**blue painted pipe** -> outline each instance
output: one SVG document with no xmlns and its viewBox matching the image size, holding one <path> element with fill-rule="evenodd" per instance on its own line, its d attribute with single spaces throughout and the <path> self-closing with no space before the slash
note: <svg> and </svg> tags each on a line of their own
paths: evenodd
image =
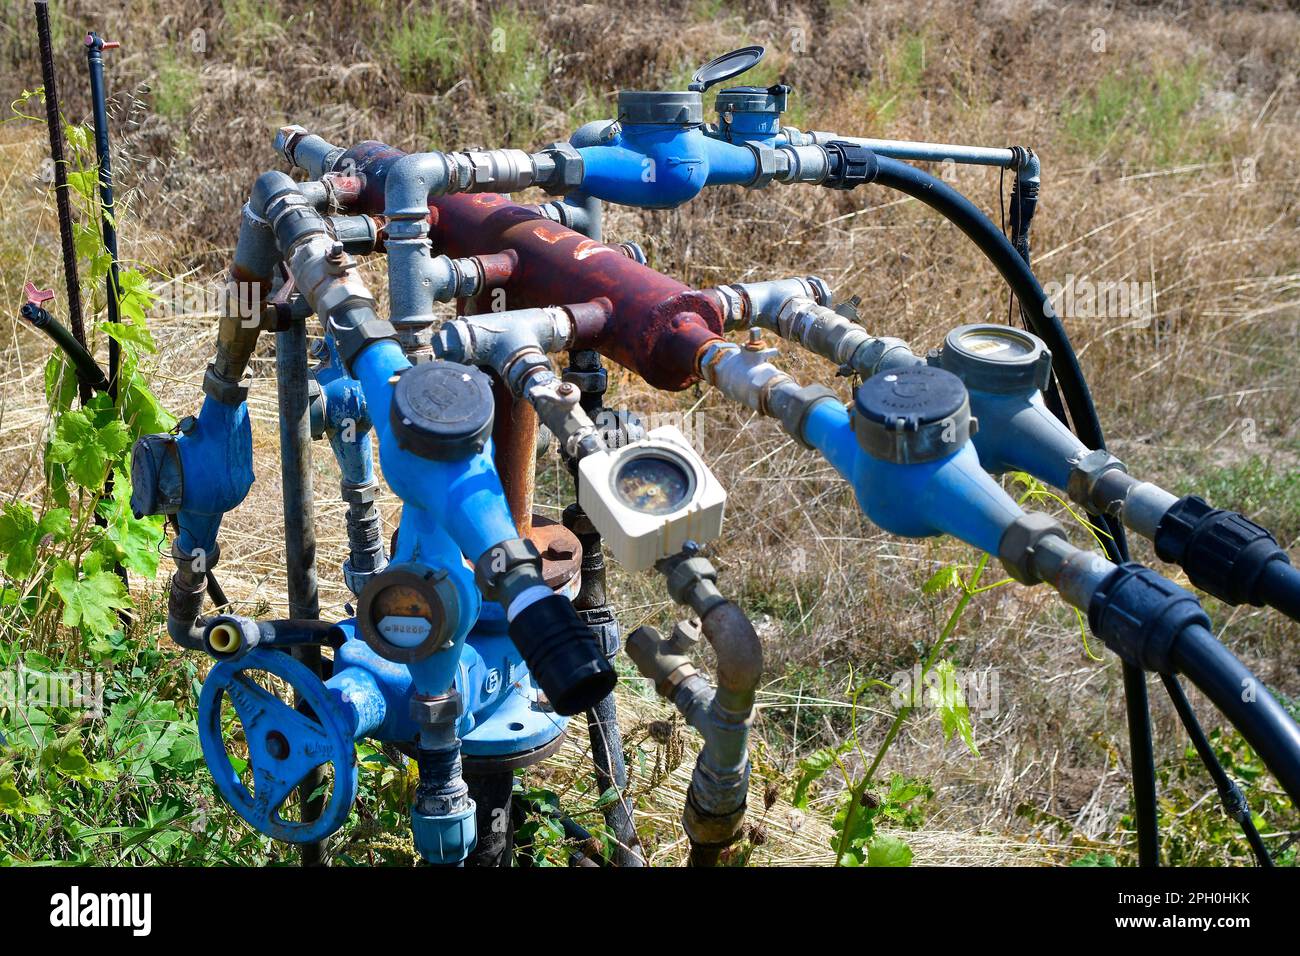
<svg viewBox="0 0 1300 956">
<path fill-rule="evenodd" d="M 204 401 L 193 430 L 179 436 L 177 442 L 184 479 L 181 506 L 176 518 L 179 529 L 178 546 L 184 553 L 192 554 L 199 551 L 210 556 L 215 553 L 217 534 L 224 514 L 241 504 L 253 484 L 251 430 L 246 402 L 231 406 L 208 396 Z"/>
<path fill-rule="evenodd" d="M 860 447 L 851 425 L 849 412 L 837 402 L 818 402 L 807 415 L 803 436 L 852 485 L 862 513 L 885 531 L 905 537 L 925 537 L 948 534 L 995 555 L 1005 529 L 1024 512 L 984 470 L 974 447 L 967 443 L 945 458 L 923 463 L 899 464 L 874 458 Z"/>
<path fill-rule="evenodd" d="M 754 153 L 747 148 L 708 137 L 700 127 L 652 124 L 630 124 L 624 126 L 605 143 L 579 148 L 584 164 L 583 193 L 603 200 L 643 208 L 673 208 L 691 200 L 707 185 L 746 184 L 753 181 L 759 173 Z"/>
</svg>

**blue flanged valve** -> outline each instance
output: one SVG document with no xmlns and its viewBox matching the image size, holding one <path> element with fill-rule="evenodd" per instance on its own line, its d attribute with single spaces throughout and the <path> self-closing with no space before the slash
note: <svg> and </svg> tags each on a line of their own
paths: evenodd
<svg viewBox="0 0 1300 956">
<path fill-rule="evenodd" d="M 198 720 L 201 746 L 207 765 L 221 796 L 251 826 L 274 839 L 298 844 L 319 842 L 343 825 L 357 796 L 358 782 L 354 738 L 324 684 L 305 666 L 283 652 L 257 648 L 240 659 L 217 662 L 205 680 L 200 698 Z M 287 821 L 280 813 L 285 802 L 310 771 L 327 763 L 333 767 L 332 790 L 318 818 L 312 821 Z M 222 703 L 229 698 L 243 728 L 253 786 L 248 788 L 234 769 L 222 732 Z M 291 707 L 258 684 L 251 676 L 258 671 L 270 674 L 288 683 L 310 709 L 314 718 Z"/>
</svg>

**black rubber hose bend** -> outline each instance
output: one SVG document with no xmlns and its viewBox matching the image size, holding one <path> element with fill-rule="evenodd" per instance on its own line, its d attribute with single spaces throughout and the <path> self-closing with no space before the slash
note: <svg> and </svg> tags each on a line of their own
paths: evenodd
<svg viewBox="0 0 1300 956">
<path fill-rule="evenodd" d="M 29 302 L 20 309 L 20 315 L 35 328 L 45 333 L 58 348 L 63 351 L 74 366 L 78 379 L 96 391 L 104 392 L 108 390 L 108 380 L 103 370 L 92 356 L 75 338 L 70 331 L 50 315 L 47 310 Z"/>
<path fill-rule="evenodd" d="M 1090 448 L 1104 449 L 1102 431 L 1088 386 L 1066 332 L 1048 297 L 1028 265 L 997 226 L 968 199 L 942 181 L 909 164 L 886 157 L 879 157 L 875 182 L 912 196 L 935 209 L 956 226 L 981 249 L 1011 287 L 1022 304 L 1035 334 L 1042 338 L 1052 353 L 1053 361 L 1070 414 L 1080 439 Z"/>
<path fill-rule="evenodd" d="M 1200 623 L 1185 627 L 1172 646 L 1170 656 L 1176 670 L 1186 675 L 1238 729 L 1290 796 L 1295 806 L 1300 806 L 1300 727 L 1260 681 Z"/>
</svg>

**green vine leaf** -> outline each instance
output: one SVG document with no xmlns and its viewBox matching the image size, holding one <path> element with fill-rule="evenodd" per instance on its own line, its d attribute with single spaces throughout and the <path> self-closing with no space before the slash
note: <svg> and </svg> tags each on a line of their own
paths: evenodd
<svg viewBox="0 0 1300 956">
<path fill-rule="evenodd" d="M 0 512 L 0 553 L 5 556 L 4 571 L 12 580 L 23 580 L 33 571 L 41 547 L 48 537 L 50 542 L 66 540 L 71 531 L 70 512 L 65 508 L 54 508 L 37 520 L 29 506 L 20 501 L 10 501 Z"/>
<path fill-rule="evenodd" d="M 932 594 L 951 589 L 962 590 L 966 587 L 956 565 L 949 565 L 942 568 L 929 578 L 922 586 L 922 594 Z"/>
<path fill-rule="evenodd" d="M 160 549 L 165 533 L 162 519 L 158 517 L 135 518 L 130 506 L 131 488 L 127 474 L 118 472 L 115 478 L 112 498 L 100 502 L 98 511 L 106 520 L 104 541 L 110 546 L 112 553 L 107 556 L 144 577 L 151 579 L 157 575 L 160 559 Z"/>
<path fill-rule="evenodd" d="M 846 741 L 834 748 L 821 748 L 799 761 L 798 766 L 800 773 L 795 788 L 792 800 L 793 805 L 799 809 L 807 809 L 810 786 L 820 779 L 836 762 L 838 757 L 851 749 L 851 743 Z"/>
<path fill-rule="evenodd" d="M 102 568 L 102 557 L 92 552 L 86 557 L 80 575 L 71 561 L 61 560 L 55 565 L 51 583 L 64 603 L 62 621 L 65 626 L 79 628 L 90 638 L 105 636 L 117 628 L 115 612 L 131 607 L 131 601 L 122 580 L 115 574 Z"/>
<path fill-rule="evenodd" d="M 970 752 L 978 757 L 979 753 L 973 739 L 973 733 L 968 706 L 957 678 L 954 666 L 950 660 L 941 660 L 933 666 L 934 682 L 930 690 L 936 695 L 935 699 L 940 712 L 945 740 L 951 740 L 954 733 L 959 734 Z"/>
<path fill-rule="evenodd" d="M 81 486 L 89 490 L 97 490 L 102 486 L 110 464 L 118 459 L 131 443 L 131 435 L 125 424 L 117 418 L 115 409 L 111 420 L 100 422 L 93 406 L 102 400 L 107 401 L 106 396 L 97 396 L 87 408 L 67 411 L 58 418 L 48 451 L 49 460 L 65 467 L 69 476 Z"/>
<path fill-rule="evenodd" d="M 873 839 L 868 849 L 866 862 L 869 867 L 906 867 L 911 865 L 913 854 L 907 843 L 896 837 L 885 834 L 880 834 Z"/>
</svg>

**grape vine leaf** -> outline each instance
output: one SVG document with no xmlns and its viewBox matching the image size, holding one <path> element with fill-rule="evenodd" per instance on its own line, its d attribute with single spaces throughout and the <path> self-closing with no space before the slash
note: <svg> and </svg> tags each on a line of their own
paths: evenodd
<svg viewBox="0 0 1300 956">
<path fill-rule="evenodd" d="M 950 660 L 943 660 L 936 663 L 932 671 L 933 679 L 931 689 L 940 712 L 945 740 L 951 740 L 954 733 L 958 733 L 971 753 L 978 756 L 979 752 L 973 740 L 973 733 L 968 706 L 957 678 L 954 666 Z"/>
<path fill-rule="evenodd" d="M 131 603 L 124 584 L 116 574 L 102 567 L 102 556 L 92 552 L 85 557 L 80 574 L 75 566 L 68 560 L 60 560 L 55 566 L 52 578 L 53 587 L 64 603 L 62 621 L 65 626 L 81 629 L 84 635 L 92 638 L 108 634 L 118 626 L 114 612 L 131 607 Z"/>
</svg>

